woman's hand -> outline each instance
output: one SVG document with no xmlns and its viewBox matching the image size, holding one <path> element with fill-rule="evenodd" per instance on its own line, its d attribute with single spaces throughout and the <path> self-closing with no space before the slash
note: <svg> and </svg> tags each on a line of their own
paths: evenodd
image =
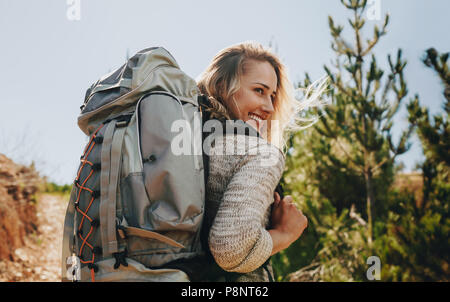
<svg viewBox="0 0 450 302">
<path fill-rule="evenodd" d="M 300 237 L 307 225 L 307 218 L 295 205 L 291 196 L 285 196 L 281 201 L 279 194 L 275 192 L 275 200 L 273 206 L 271 219 L 272 229 L 268 232 L 272 235 L 273 245 L 272 255 L 273 255 L 286 248 Z"/>
</svg>

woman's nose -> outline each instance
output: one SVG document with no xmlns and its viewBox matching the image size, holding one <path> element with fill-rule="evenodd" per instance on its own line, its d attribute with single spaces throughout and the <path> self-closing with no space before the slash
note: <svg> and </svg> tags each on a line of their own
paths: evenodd
<svg viewBox="0 0 450 302">
<path fill-rule="evenodd" d="M 272 114 L 274 111 L 273 103 L 272 102 L 272 98 L 269 96 L 264 103 L 263 107 L 262 108 L 263 110 L 269 114 Z"/>
</svg>

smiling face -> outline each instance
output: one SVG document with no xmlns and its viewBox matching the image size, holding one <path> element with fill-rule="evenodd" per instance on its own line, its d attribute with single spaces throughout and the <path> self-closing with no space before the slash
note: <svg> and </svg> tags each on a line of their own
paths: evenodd
<svg viewBox="0 0 450 302">
<path fill-rule="evenodd" d="M 260 121 L 269 121 L 274 111 L 274 103 L 278 79 L 275 71 L 271 64 L 266 61 L 248 60 L 245 65 L 244 71 L 240 79 L 240 88 L 231 98 L 229 106 L 231 113 L 235 119 L 240 119 L 248 123 L 260 132 L 262 127 L 265 123 Z"/>
</svg>

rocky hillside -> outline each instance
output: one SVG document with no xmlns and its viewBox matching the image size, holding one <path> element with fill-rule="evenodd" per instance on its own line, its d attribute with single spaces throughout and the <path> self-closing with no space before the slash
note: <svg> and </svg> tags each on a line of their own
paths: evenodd
<svg viewBox="0 0 450 302">
<path fill-rule="evenodd" d="M 32 167 L 28 167 L 16 164 L 5 156 L 0 153 L 0 259 L 6 259 L 13 260 L 15 250 L 23 245 L 25 236 L 37 230 L 37 216 L 35 194 L 37 192 L 42 181 L 38 174 Z"/>
<path fill-rule="evenodd" d="M 67 196 L 59 194 L 46 194 L 41 192 L 44 186 L 44 182 L 33 168 L 16 164 L 0 153 L 0 282 L 9 281 L 61 281 L 60 261 L 64 215 L 67 204 Z"/>
</svg>

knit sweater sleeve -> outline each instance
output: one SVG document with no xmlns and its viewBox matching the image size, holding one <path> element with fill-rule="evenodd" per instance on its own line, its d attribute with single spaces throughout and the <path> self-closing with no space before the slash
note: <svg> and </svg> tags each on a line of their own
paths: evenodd
<svg viewBox="0 0 450 302">
<path fill-rule="evenodd" d="M 251 272 L 264 264 L 271 254 L 273 245 L 272 239 L 265 226 L 270 206 L 273 202 L 274 190 L 280 179 L 284 166 L 284 156 L 277 147 L 267 143 L 257 143 L 258 154 L 250 150 L 245 154 L 234 158 L 235 162 L 229 163 L 234 165 L 233 174 L 227 186 L 221 203 L 209 234 L 209 248 L 218 265 L 226 271 L 244 273 Z M 223 157 L 225 161 L 231 157 Z"/>
</svg>

